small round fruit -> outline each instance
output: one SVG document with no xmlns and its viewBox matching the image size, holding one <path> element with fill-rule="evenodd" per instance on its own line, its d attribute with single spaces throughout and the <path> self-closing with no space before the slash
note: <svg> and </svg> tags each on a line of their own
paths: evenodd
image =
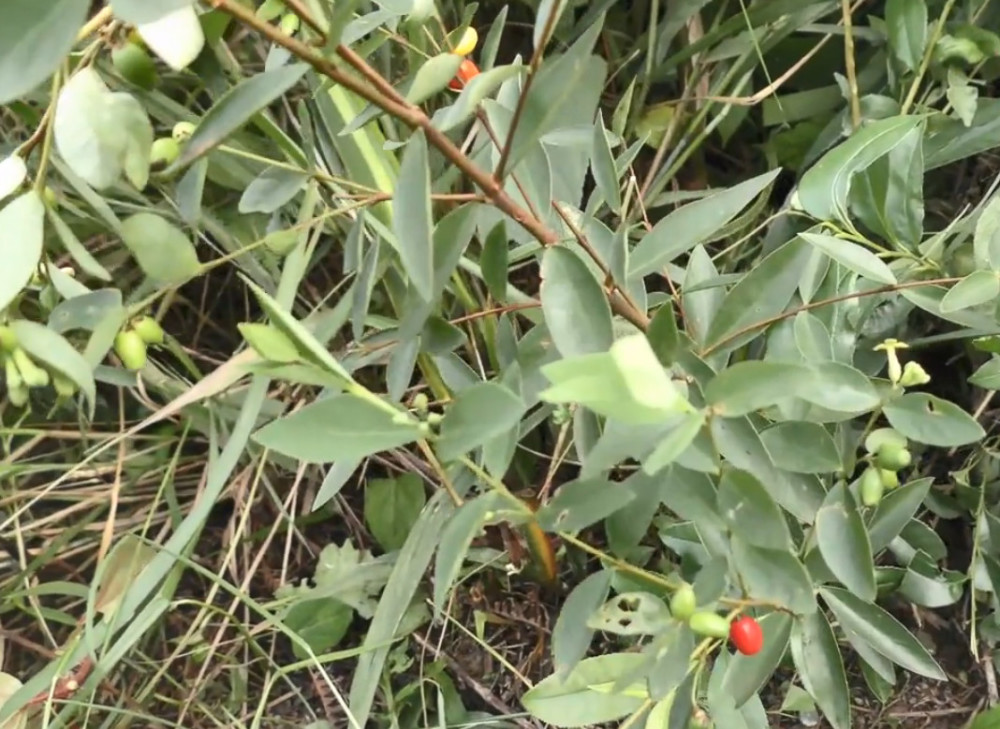
<svg viewBox="0 0 1000 729">
<path fill-rule="evenodd" d="M 180 142 L 184 141 L 190 137 L 194 132 L 196 127 L 192 122 L 183 121 L 176 123 L 172 130 L 172 137 L 175 141 Z"/>
<path fill-rule="evenodd" d="M 44 387 L 48 386 L 50 382 L 50 376 L 47 371 L 34 362 L 25 350 L 19 347 L 11 353 L 11 357 L 21 376 L 25 385 L 29 388 Z"/>
<path fill-rule="evenodd" d="M 0 325 L 0 351 L 12 352 L 17 347 L 18 343 L 17 337 L 13 330 L 6 326 Z"/>
<path fill-rule="evenodd" d="M 875 506 L 881 501 L 885 487 L 879 470 L 872 467 L 866 469 L 861 478 L 860 487 L 860 494 L 862 503 L 869 508 Z"/>
<path fill-rule="evenodd" d="M 882 469 L 894 471 L 898 471 L 909 466 L 912 460 L 912 456 L 909 450 L 892 443 L 886 443 L 881 446 L 876 455 L 876 464 Z"/>
<path fill-rule="evenodd" d="M 125 330 L 116 335 L 114 343 L 114 349 L 125 368 L 135 371 L 142 369 L 145 365 L 147 360 L 147 345 L 135 330 Z"/>
<path fill-rule="evenodd" d="M 287 13 L 281 17 L 279 25 L 280 30 L 287 35 L 294 35 L 299 30 L 300 24 L 300 19 L 295 13 Z"/>
<path fill-rule="evenodd" d="M 54 372 L 52 378 L 52 383 L 58 397 L 65 399 L 71 398 L 77 392 L 77 387 L 75 383 L 60 373 Z"/>
<path fill-rule="evenodd" d="M 178 157 L 180 153 L 180 144 L 172 137 L 162 137 L 154 141 L 151 148 L 150 157 L 150 164 L 152 169 L 164 169 L 174 162 Z"/>
<path fill-rule="evenodd" d="M 670 611 L 673 617 L 677 620 L 686 622 L 694 613 L 697 606 L 697 602 L 695 592 L 691 585 L 685 583 L 679 588 L 675 592 L 670 602 Z"/>
<path fill-rule="evenodd" d="M 154 61 L 148 53 L 140 46 L 132 42 L 128 42 L 113 50 L 111 55 L 113 65 L 118 72 L 128 83 L 147 90 L 153 89 L 158 81 L 158 75 Z"/>
<path fill-rule="evenodd" d="M 466 29 L 458 42 L 452 51 L 453 54 L 461 56 L 467 56 L 475 49 L 478 42 L 478 34 L 476 30 L 470 26 Z"/>
<path fill-rule="evenodd" d="M 480 73 L 477 65 L 469 59 L 464 59 L 460 65 L 455 77 L 449 83 L 449 88 L 456 90 L 461 90 L 470 81 Z"/>
<path fill-rule="evenodd" d="M 730 630 L 730 623 L 725 617 L 711 612 L 697 612 L 690 616 L 688 623 L 692 631 L 697 634 L 709 637 L 720 638 L 724 638 L 728 637 Z"/>
<path fill-rule="evenodd" d="M 890 490 L 898 487 L 900 483 L 898 473 L 890 470 L 880 469 L 879 473 L 882 483 L 886 490 Z"/>
<path fill-rule="evenodd" d="M 164 331 L 160 324 L 153 318 L 149 316 L 142 316 L 134 321 L 132 324 L 133 329 L 147 345 L 158 345 L 163 343 L 165 335 Z"/>
<path fill-rule="evenodd" d="M 729 632 L 729 637 L 735 648 L 744 655 L 753 655 L 759 652 L 763 645 L 763 633 L 760 624 L 753 618 L 749 616 L 743 616 L 732 623 Z"/>
<path fill-rule="evenodd" d="M 53 189 L 46 185 L 44 188 L 42 193 L 43 201 L 47 207 L 54 209 L 58 206 L 58 199 Z"/>
</svg>

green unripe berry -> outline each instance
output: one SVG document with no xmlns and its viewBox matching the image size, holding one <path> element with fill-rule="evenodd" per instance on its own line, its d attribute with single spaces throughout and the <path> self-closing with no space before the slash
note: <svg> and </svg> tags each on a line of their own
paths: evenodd
<svg viewBox="0 0 1000 729">
<path fill-rule="evenodd" d="M 152 145 L 150 155 L 150 165 L 153 170 L 161 170 L 167 167 L 171 164 L 179 157 L 180 151 L 180 144 L 172 137 L 163 137 L 155 140 Z"/>
<path fill-rule="evenodd" d="M 147 346 L 140 335 L 135 330 L 125 330 L 118 333 L 114 341 L 114 350 L 126 369 L 134 371 L 140 370 L 145 366 L 147 359 Z"/>
<path fill-rule="evenodd" d="M 17 386 L 10 386 L 7 388 L 8 398 L 12 405 L 19 408 L 23 407 L 28 403 L 29 392 L 27 387 L 22 383 L 18 383 Z"/>
<path fill-rule="evenodd" d="M 412 407 L 418 412 L 423 414 L 427 412 L 429 405 L 429 399 L 426 393 L 420 392 L 414 396 L 412 403 Z"/>
<path fill-rule="evenodd" d="M 298 30 L 300 26 L 300 19 L 295 13 L 287 13 L 281 17 L 279 27 L 282 32 L 288 35 L 294 35 Z"/>
<path fill-rule="evenodd" d="M 860 487 L 860 494 L 862 503 L 868 507 L 876 506 L 881 501 L 885 487 L 878 469 L 870 467 L 866 469 L 861 478 Z"/>
<path fill-rule="evenodd" d="M 20 348 L 16 348 L 11 354 L 11 358 L 22 378 L 24 383 L 28 388 L 45 387 L 49 385 L 50 381 L 49 373 L 35 363 L 24 349 Z"/>
<path fill-rule="evenodd" d="M 43 189 L 42 198 L 43 196 L 43 201 L 47 207 L 54 209 L 58 206 L 58 199 L 53 189 L 46 185 Z"/>
<path fill-rule="evenodd" d="M 898 471 L 909 466 L 912 460 L 912 456 L 909 450 L 892 443 L 886 443 L 881 446 L 878 451 L 875 458 L 876 464 L 879 468 L 892 471 Z"/>
<path fill-rule="evenodd" d="M 52 383 L 58 397 L 65 399 L 71 398 L 77 392 L 77 387 L 75 383 L 61 374 L 54 371 L 52 378 Z"/>
<path fill-rule="evenodd" d="M 709 612 L 697 612 L 689 617 L 689 626 L 694 633 L 704 636 L 725 639 L 729 637 L 730 622 L 724 617 L 715 613 Z"/>
<path fill-rule="evenodd" d="M 883 469 L 880 469 L 879 473 L 882 482 L 886 490 L 890 490 L 899 486 L 899 478 L 897 472 Z"/>
<path fill-rule="evenodd" d="M 188 139 L 195 131 L 195 125 L 189 122 L 183 121 L 179 122 L 173 127 L 171 137 L 179 143 Z"/>
<path fill-rule="evenodd" d="M 18 347 L 18 340 L 13 330 L 6 326 L 0 326 L 0 351 L 11 352 Z"/>
<path fill-rule="evenodd" d="M 134 321 L 132 324 L 133 329 L 147 345 L 159 345 L 164 342 L 165 334 L 161 326 L 156 320 L 149 316 L 142 316 Z"/>
<path fill-rule="evenodd" d="M 157 84 L 159 79 L 155 63 L 149 54 L 139 44 L 128 42 L 113 50 L 111 56 L 113 65 L 120 75 L 129 83 L 146 90 L 152 90 Z"/>
<path fill-rule="evenodd" d="M 673 617 L 679 621 L 686 622 L 694 613 L 697 606 L 697 600 L 693 587 L 685 583 L 675 592 L 670 602 L 670 611 Z"/>
</svg>

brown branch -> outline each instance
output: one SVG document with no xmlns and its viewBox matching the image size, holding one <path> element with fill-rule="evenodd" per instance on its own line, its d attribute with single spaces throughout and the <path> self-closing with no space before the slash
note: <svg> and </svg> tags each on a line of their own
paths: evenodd
<svg viewBox="0 0 1000 729">
<path fill-rule="evenodd" d="M 526 101 L 544 54 L 544 49 L 552 34 L 556 20 L 560 13 L 561 0 L 557 0 L 552 6 L 540 39 L 534 50 L 529 66 L 529 72 L 519 96 L 499 161 L 493 176 L 498 181 L 503 179 L 504 173 L 512 148 L 514 137 L 526 105 Z"/>
<path fill-rule="evenodd" d="M 808 303 L 795 308 L 767 318 L 741 328 L 718 342 L 700 352 L 699 356 L 703 358 L 717 351 L 724 346 L 744 335 L 764 328 L 805 311 L 808 311 L 848 300 L 926 286 L 953 284 L 962 280 L 961 278 L 949 277 L 892 284 L 865 291 L 844 294 Z"/>
<path fill-rule="evenodd" d="M 393 97 L 368 85 L 359 78 L 344 72 L 329 60 L 316 53 L 310 46 L 282 32 L 277 28 L 260 20 L 254 13 L 234 0 L 207 0 L 211 5 L 249 26 L 311 66 L 318 72 L 393 116 L 412 128 L 422 130 L 429 144 L 435 148 L 477 186 L 481 189 L 492 204 L 523 227 L 545 247 L 559 244 L 560 236 L 540 219 L 516 203 L 503 189 L 499 181 L 482 169 L 466 155 L 443 133 L 434 127 L 430 119 L 420 107 L 399 99 L 399 94 L 393 90 Z M 612 297 L 610 301 L 613 311 L 645 330 L 645 315 L 618 297 Z M 378 75 L 380 86 L 389 84 L 361 58 L 348 49 L 340 47 L 337 52 L 370 81 Z"/>
</svg>

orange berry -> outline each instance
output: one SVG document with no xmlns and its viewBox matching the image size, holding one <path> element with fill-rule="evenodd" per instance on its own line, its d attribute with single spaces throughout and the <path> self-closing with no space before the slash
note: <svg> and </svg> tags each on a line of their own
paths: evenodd
<svg viewBox="0 0 1000 729">
<path fill-rule="evenodd" d="M 464 59 L 461 64 L 455 77 L 449 83 L 449 88 L 459 91 L 473 78 L 480 73 L 477 65 L 470 59 Z"/>
</svg>

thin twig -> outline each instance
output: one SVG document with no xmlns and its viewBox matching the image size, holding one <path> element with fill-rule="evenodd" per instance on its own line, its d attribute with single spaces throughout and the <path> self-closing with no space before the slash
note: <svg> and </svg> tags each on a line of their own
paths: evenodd
<svg viewBox="0 0 1000 729">
<path fill-rule="evenodd" d="M 541 36 L 534 50 L 529 66 L 529 72 L 519 96 L 498 164 L 494 172 L 494 179 L 502 181 L 507 163 L 510 155 L 516 131 L 525 108 L 528 95 L 544 55 L 544 50 L 551 36 L 563 0 L 557 0 L 552 6 Z"/>
<path fill-rule="evenodd" d="M 842 20 L 844 27 L 844 42 L 845 64 L 851 110 L 852 128 L 857 129 L 861 123 L 861 110 L 856 68 L 852 18 L 852 11 L 849 0 L 842 0 Z"/>
<path fill-rule="evenodd" d="M 499 181 L 482 169 L 466 155 L 443 133 L 434 127 L 430 119 L 420 107 L 396 100 L 369 86 L 360 79 L 341 70 L 306 44 L 282 32 L 277 28 L 260 20 L 254 13 L 234 0 L 209 0 L 212 6 L 223 11 L 259 32 L 277 45 L 281 46 L 325 76 L 413 128 L 422 130 L 429 144 L 434 147 L 476 185 L 480 188 L 495 207 L 522 226 L 544 246 L 559 244 L 560 236 L 539 218 L 523 208 L 506 193 Z M 645 314 L 618 297 L 612 297 L 610 301 L 613 311 L 644 331 L 648 325 L 648 319 Z M 352 64 L 368 78 L 377 73 L 360 57 L 355 57 Z"/>
</svg>

